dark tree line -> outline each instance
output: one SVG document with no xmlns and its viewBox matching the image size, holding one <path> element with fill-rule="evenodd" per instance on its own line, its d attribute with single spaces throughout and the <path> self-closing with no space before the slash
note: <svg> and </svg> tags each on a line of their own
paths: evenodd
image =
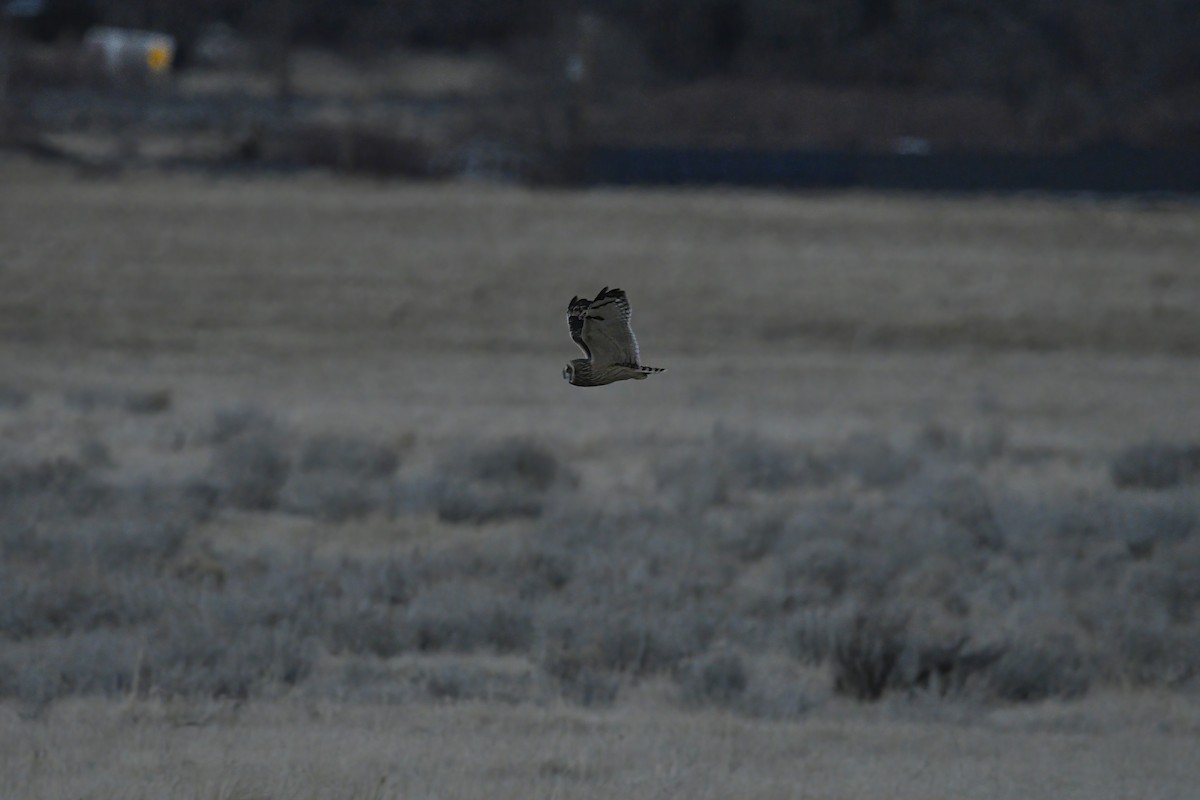
<svg viewBox="0 0 1200 800">
<path fill-rule="evenodd" d="M 564 29 L 564 18 L 587 12 L 602 20 L 658 79 L 675 80 L 725 74 L 853 85 L 909 86 L 998 92 L 1019 103 L 1028 93 L 1060 85 L 1107 97 L 1143 96 L 1200 84 L 1200 4 L 1193 0 L 191 0 L 48 0 L 39 31 L 44 37 L 96 22 L 155 28 L 176 34 L 185 49 L 203 27 L 219 20 L 246 36 L 278 38 L 281 30 L 290 41 L 368 54 L 398 47 L 505 49 L 553 37 Z"/>
</svg>

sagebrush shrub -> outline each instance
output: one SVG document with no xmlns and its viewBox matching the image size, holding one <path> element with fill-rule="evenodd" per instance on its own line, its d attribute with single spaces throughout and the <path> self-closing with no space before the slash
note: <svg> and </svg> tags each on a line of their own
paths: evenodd
<svg viewBox="0 0 1200 800">
<path fill-rule="evenodd" d="M 1200 481 L 1200 445 L 1176 445 L 1159 442 L 1149 442 L 1125 448 L 1115 455 L 1110 464 L 1110 475 L 1115 486 L 1122 488 L 1167 489 L 1186 482 Z"/>
<path fill-rule="evenodd" d="M 518 518 L 530 518 L 540 516 L 544 510 L 548 495 L 556 486 L 575 486 L 579 480 L 575 472 L 546 448 L 522 439 L 510 439 L 505 441 L 462 447 L 441 462 L 437 480 L 429 487 L 438 516 L 449 522 L 469 522 L 479 524 Z"/>
<path fill-rule="evenodd" d="M 738 654 L 730 652 L 712 653 L 692 660 L 677 669 L 674 678 L 685 702 L 696 705 L 712 704 L 729 707 L 744 696 L 750 681 L 744 661 Z"/>
<path fill-rule="evenodd" d="M 878 700 L 896 676 L 907 642 L 906 620 L 880 612 L 860 613 L 855 614 L 834 632 L 831 650 L 835 692 L 863 700 Z"/>
<path fill-rule="evenodd" d="M 243 434 L 224 440 L 214 449 L 210 471 L 210 475 L 223 503 L 238 509 L 264 511 L 272 510 L 278 505 L 279 495 L 287 480 L 291 466 L 290 458 L 280 441 L 275 436 L 259 434 Z"/>
</svg>

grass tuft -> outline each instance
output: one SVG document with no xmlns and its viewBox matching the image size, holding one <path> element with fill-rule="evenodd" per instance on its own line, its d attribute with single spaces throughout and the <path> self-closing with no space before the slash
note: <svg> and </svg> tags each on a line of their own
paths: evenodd
<svg viewBox="0 0 1200 800">
<path fill-rule="evenodd" d="M 871 701 L 879 699 L 896 678 L 901 659 L 907 644 L 907 620 L 882 612 L 860 612 L 853 615 L 834 633 L 831 650 L 834 680 L 833 687 L 835 692 L 857 699 Z"/>
<path fill-rule="evenodd" d="M 1126 448 L 1119 452 L 1110 463 L 1110 474 L 1114 485 L 1120 488 L 1134 488 L 1158 490 L 1168 489 L 1182 484 L 1200 481 L 1200 445 L 1176 445 L 1159 442 L 1148 442 Z"/>
<path fill-rule="evenodd" d="M 544 447 L 522 439 L 510 439 L 496 443 L 471 446 L 461 449 L 442 461 L 437 481 L 431 486 L 434 505 L 440 518 L 448 522 L 481 524 L 514 519 L 539 517 L 543 512 L 549 495 L 555 488 L 575 486 L 579 482 L 575 472 Z"/>
<path fill-rule="evenodd" d="M 150 390 L 134 390 L 121 388 L 96 386 L 70 388 L 63 395 L 63 402 L 70 409 L 85 413 L 107 410 L 117 410 L 136 415 L 150 415 L 164 413 L 170 409 L 172 404 L 172 395 L 170 391 L 162 389 Z"/>
<path fill-rule="evenodd" d="M 658 461 L 655 466 L 655 478 L 659 489 L 674 497 L 687 508 L 704 508 L 736 502 L 748 491 L 773 492 L 804 484 L 821 484 L 829 478 L 828 466 L 816 458 L 790 447 L 779 445 L 750 434 L 738 433 L 719 426 L 710 440 L 701 447 L 689 449 Z"/>
<path fill-rule="evenodd" d="M 342 435 L 325 434 L 310 438 L 301 447 L 297 466 L 301 472 L 322 474 L 335 473 L 361 479 L 379 479 L 391 477 L 399 464 L 399 456 L 393 448 L 375 442 Z"/>
<path fill-rule="evenodd" d="M 1061 639 L 1048 642 L 1022 642 L 1009 645 L 985 673 L 986 686 L 992 695 L 1001 700 L 1013 702 L 1032 702 L 1052 697 L 1071 698 L 1080 696 L 1088 690 L 1092 677 L 1077 646 L 1070 640 Z"/>
<path fill-rule="evenodd" d="M 748 672 L 742 657 L 731 651 L 712 654 L 707 654 L 684 664 L 677 670 L 674 677 L 684 702 L 695 706 L 714 705 L 730 708 L 740 701 L 746 693 L 749 682 Z"/>
<path fill-rule="evenodd" d="M 290 459 L 280 439 L 268 432 L 247 432 L 223 440 L 214 448 L 209 475 L 222 504 L 241 510 L 268 511 L 278 507 L 281 490 L 287 481 L 291 468 Z"/>
<path fill-rule="evenodd" d="M 32 395 L 28 391 L 8 384 L 0 383 L 0 410 L 4 410 L 15 411 L 24 409 L 29 405 Z"/>
</svg>

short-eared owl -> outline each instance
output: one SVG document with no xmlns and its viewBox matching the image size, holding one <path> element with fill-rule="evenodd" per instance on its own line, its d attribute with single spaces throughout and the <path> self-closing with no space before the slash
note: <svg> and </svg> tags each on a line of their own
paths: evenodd
<svg viewBox="0 0 1200 800">
<path fill-rule="evenodd" d="M 569 303 L 567 316 L 571 337 L 587 357 L 570 361 L 564 369 L 563 377 L 575 386 L 598 386 L 629 379 L 644 379 L 650 374 L 665 371 L 660 368 L 648 367 L 641 364 L 638 344 L 630 324 L 631 308 L 624 290 L 603 288 L 593 301 L 574 297 Z"/>
</svg>

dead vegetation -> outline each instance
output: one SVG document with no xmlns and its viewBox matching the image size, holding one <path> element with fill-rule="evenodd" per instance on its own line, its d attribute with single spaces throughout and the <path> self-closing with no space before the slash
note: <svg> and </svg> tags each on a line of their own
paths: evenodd
<svg viewBox="0 0 1200 800">
<path fill-rule="evenodd" d="M 870 725 L 903 721 L 903 764 L 928 757 L 934 739 L 961 765 L 963 736 L 990 754 L 1019 754 L 1030 732 L 1100 733 L 1143 748 L 1168 798 L 1192 744 L 1200 646 L 1200 500 L 1192 468 L 1195 366 L 1152 326 L 1089 340 L 1088 333 L 1114 310 L 1152 320 L 1155 302 L 1190 315 L 1196 214 L 1189 206 L 749 195 L 535 192 L 314 181 L 200 181 L 143 176 L 108 184 L 7 164 L 14 192 L 0 219 L 0 363 L 0 734 L 17 743 L 0 774 L 0 793 L 89 796 L 97 790 L 103 729 L 131 748 L 191 734 L 249 754 L 252 721 L 277 745 L 268 767 L 366 753 L 361 737 L 444 719 L 516 748 L 476 777 L 484 797 L 499 779 L 571 795 L 609 795 L 630 754 L 590 763 L 561 742 L 570 731 L 603 729 L 614 744 L 637 722 L 646 780 L 659 780 L 674 752 L 664 719 L 720 740 L 721 786 L 742 797 L 751 773 L 791 796 L 794 771 L 830 747 L 855 756 L 850 778 L 878 762 Z M 571 347 L 557 305 L 603 272 L 638 288 L 639 335 L 670 369 L 670 382 L 571 395 L 557 374 Z M 1049 351 L 979 331 L 1037 317 Z M 951 321 L 962 336 L 888 342 L 870 331 L 907 329 Z M 1087 717 L 1115 697 L 1153 699 L 1147 718 Z M 780 750 L 739 751 L 741 731 L 767 731 Z M 331 744 L 321 737 L 369 710 L 375 723 Z M 458 734 L 441 728 L 424 746 L 474 753 Z M 257 768 L 226 756 L 208 764 L 248 781 Z M 197 796 L 236 793 L 209 773 Z M 392 774 L 354 759 L 359 775 Z M 373 797 L 411 794 L 392 782 Z M 859 796 L 852 781 L 829 796 Z"/>
<path fill-rule="evenodd" d="M 7 461 L 1 474 L 3 564 L 0 633 L 7 640 L 0 692 L 32 709 L 74 695 L 260 699 L 298 690 L 337 698 L 355 691 L 318 668 L 328 658 L 351 658 L 357 669 L 385 670 L 390 659 L 421 654 L 513 655 L 529 661 L 531 681 L 504 691 L 513 702 L 542 702 L 554 695 L 585 705 L 611 705 L 630 686 L 655 676 L 674 680 L 685 706 L 714 705 L 753 715 L 803 712 L 821 699 L 801 694 L 782 707 L 761 699 L 789 693 L 760 667 L 778 652 L 828 671 L 826 691 L 862 700 L 931 693 L 983 702 L 1019 702 L 1080 695 L 1094 686 L 1190 687 L 1200 678 L 1200 499 L 1193 490 L 1159 481 L 1130 489 L 1127 451 L 1114 457 L 1114 484 L 1071 497 L 1011 485 L 1021 459 L 1000 445 L 969 449 L 953 431 L 924 431 L 907 443 L 856 436 L 829 449 L 801 449 L 722 429 L 705 442 L 650 457 L 656 494 L 614 511 L 547 445 L 525 440 L 458 444 L 428 467 L 398 474 L 402 454 L 378 443 L 342 434 L 303 435 L 260 409 L 219 411 L 192 442 L 211 453 L 209 467 L 177 482 L 120 483 L 77 460 Z M 490 544 L 398 552 L 385 558 L 270 552 L 248 555 L 202 547 L 205 525 L 230 514 L 292 514 L 333 525 L 367 517 L 399 538 L 412 520 L 433 514 L 450 540 L 477 527 L 521 526 Z M 461 668 L 423 682 L 431 699 L 487 696 L 490 674 Z M 408 483 L 433 488 L 429 505 L 395 502 Z M 139 409 L 115 400 L 110 405 L 137 420 Z"/>
</svg>

